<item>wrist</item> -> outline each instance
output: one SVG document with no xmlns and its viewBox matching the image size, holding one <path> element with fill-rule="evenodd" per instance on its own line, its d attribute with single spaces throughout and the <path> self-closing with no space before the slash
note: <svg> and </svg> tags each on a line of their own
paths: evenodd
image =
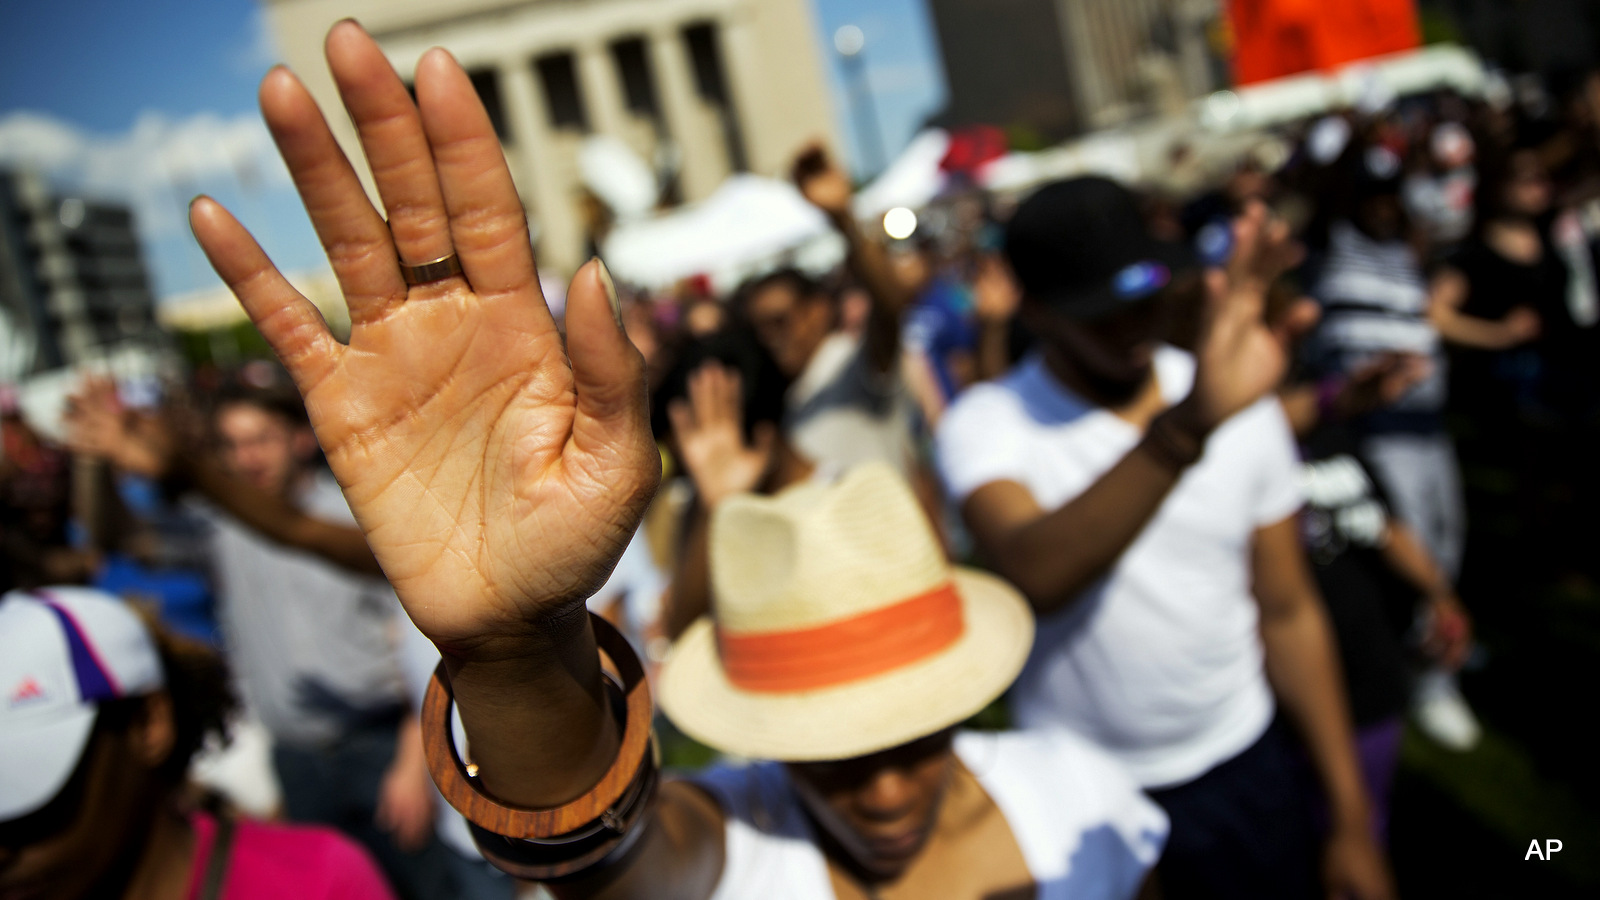
<svg viewBox="0 0 1600 900">
<path fill-rule="evenodd" d="M 1192 393 L 1156 417 L 1165 418 L 1185 434 L 1202 443 L 1208 439 L 1219 423 L 1216 418 L 1205 410 Z"/>
<path fill-rule="evenodd" d="M 1184 469 L 1196 463 L 1203 454 L 1210 430 L 1197 423 L 1192 411 L 1183 409 L 1181 404 L 1158 415 L 1152 419 L 1141 445 L 1145 450 L 1173 469 Z"/>
</svg>

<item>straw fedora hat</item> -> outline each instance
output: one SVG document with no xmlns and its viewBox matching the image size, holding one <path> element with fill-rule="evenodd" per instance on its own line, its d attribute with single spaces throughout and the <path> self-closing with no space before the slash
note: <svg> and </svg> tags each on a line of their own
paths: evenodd
<svg viewBox="0 0 1600 900">
<path fill-rule="evenodd" d="M 898 746 L 961 722 L 1001 694 L 1017 676 L 1031 648 L 1034 624 L 1030 610 L 1016 589 L 992 575 L 950 566 L 909 487 L 886 464 L 870 463 L 854 469 L 833 485 L 807 483 L 770 498 L 748 495 L 731 498 L 716 511 L 709 536 L 714 616 L 700 619 L 675 644 L 662 669 L 658 688 L 662 707 L 679 729 L 710 746 L 740 756 L 785 761 L 845 760 Z"/>
</svg>

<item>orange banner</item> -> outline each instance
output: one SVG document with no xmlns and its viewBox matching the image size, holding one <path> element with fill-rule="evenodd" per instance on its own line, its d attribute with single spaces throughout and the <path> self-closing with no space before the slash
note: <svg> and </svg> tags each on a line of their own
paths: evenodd
<svg viewBox="0 0 1600 900">
<path fill-rule="evenodd" d="M 1235 83 L 1242 85 L 1318 69 L 1327 69 L 1364 58 L 1416 48 L 1422 42 L 1413 0 L 1229 0 L 1229 17 L 1234 49 L 1233 60 Z"/>
</svg>

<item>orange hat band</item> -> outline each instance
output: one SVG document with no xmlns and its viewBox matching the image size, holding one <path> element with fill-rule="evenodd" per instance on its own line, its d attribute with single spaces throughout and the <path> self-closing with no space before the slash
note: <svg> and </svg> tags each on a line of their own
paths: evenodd
<svg viewBox="0 0 1600 900">
<path fill-rule="evenodd" d="M 922 660 L 952 645 L 965 632 L 961 599 L 952 582 L 934 590 L 867 613 L 812 628 L 780 632 L 742 633 L 717 628 L 719 655 L 729 681 L 738 688 L 752 692 L 785 693 L 831 687 L 872 677 Z"/>
</svg>

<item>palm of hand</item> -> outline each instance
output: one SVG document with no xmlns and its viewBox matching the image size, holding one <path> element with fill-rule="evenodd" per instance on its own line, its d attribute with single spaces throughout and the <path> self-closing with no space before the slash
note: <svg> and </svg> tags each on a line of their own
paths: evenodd
<svg viewBox="0 0 1600 900">
<path fill-rule="evenodd" d="M 704 502 L 714 505 L 729 496 L 754 490 L 759 484 L 769 464 L 770 452 L 746 445 L 736 422 L 723 422 L 678 436 L 684 460 Z"/>
<path fill-rule="evenodd" d="M 527 627 L 541 611 L 582 600 L 603 582 L 650 494 L 645 484 L 626 485 L 639 463 L 627 454 L 639 448 L 603 447 L 594 454 L 569 450 L 577 420 L 574 382 L 556 333 L 540 329 L 521 298 L 484 299 L 462 289 L 447 297 L 407 303 L 359 332 L 334 366 L 306 390 L 307 404 L 319 441 L 386 574 L 423 632 L 444 645 L 467 641 L 486 630 Z"/>
<path fill-rule="evenodd" d="M 487 661 L 519 654 L 602 583 L 632 534 L 659 478 L 659 461 L 647 424 L 643 362 L 616 319 L 614 289 L 598 260 L 580 268 L 568 291 L 565 343 L 540 295 L 525 216 L 491 124 L 465 72 L 444 51 L 430 51 L 418 65 L 415 102 L 371 37 L 349 20 L 333 27 L 326 44 L 329 64 L 368 157 L 379 194 L 390 212 L 387 222 L 373 207 L 306 89 L 285 69 L 269 72 L 261 89 L 262 110 L 329 256 L 351 312 L 350 345 L 337 343 L 316 310 L 282 277 L 242 226 L 209 198 L 191 206 L 191 222 L 202 247 L 300 387 L 319 442 L 375 555 L 418 628 L 450 655 Z M 434 259 L 456 254 L 462 273 L 409 287 L 402 278 L 401 261 Z"/>
<path fill-rule="evenodd" d="M 684 463 L 694 481 L 702 503 L 712 508 L 729 496 L 757 489 L 771 462 L 775 433 L 770 424 L 757 425 L 755 446 L 745 444 L 741 430 L 741 388 L 737 374 L 718 366 L 708 365 L 692 374 L 688 384 L 690 399 L 670 404 L 669 413 Z"/>
<path fill-rule="evenodd" d="M 1289 353 L 1283 341 L 1261 322 L 1235 319 L 1217 324 L 1215 332 L 1200 350 L 1193 396 L 1202 404 L 1200 412 L 1209 423 L 1218 424 L 1249 406 L 1274 389 L 1281 381 L 1288 369 Z"/>
<path fill-rule="evenodd" d="M 1187 403 L 1203 428 L 1211 429 L 1273 391 L 1287 374 L 1293 337 L 1313 325 L 1318 315 L 1314 303 L 1295 301 L 1272 323 L 1266 317 L 1266 295 L 1277 278 L 1303 256 L 1303 248 L 1293 240 L 1286 225 L 1271 218 L 1264 204 L 1253 203 L 1235 223 L 1236 252 L 1226 274 L 1213 273 L 1210 289 L 1208 323 L 1198 349 L 1195 382 Z"/>
</svg>

